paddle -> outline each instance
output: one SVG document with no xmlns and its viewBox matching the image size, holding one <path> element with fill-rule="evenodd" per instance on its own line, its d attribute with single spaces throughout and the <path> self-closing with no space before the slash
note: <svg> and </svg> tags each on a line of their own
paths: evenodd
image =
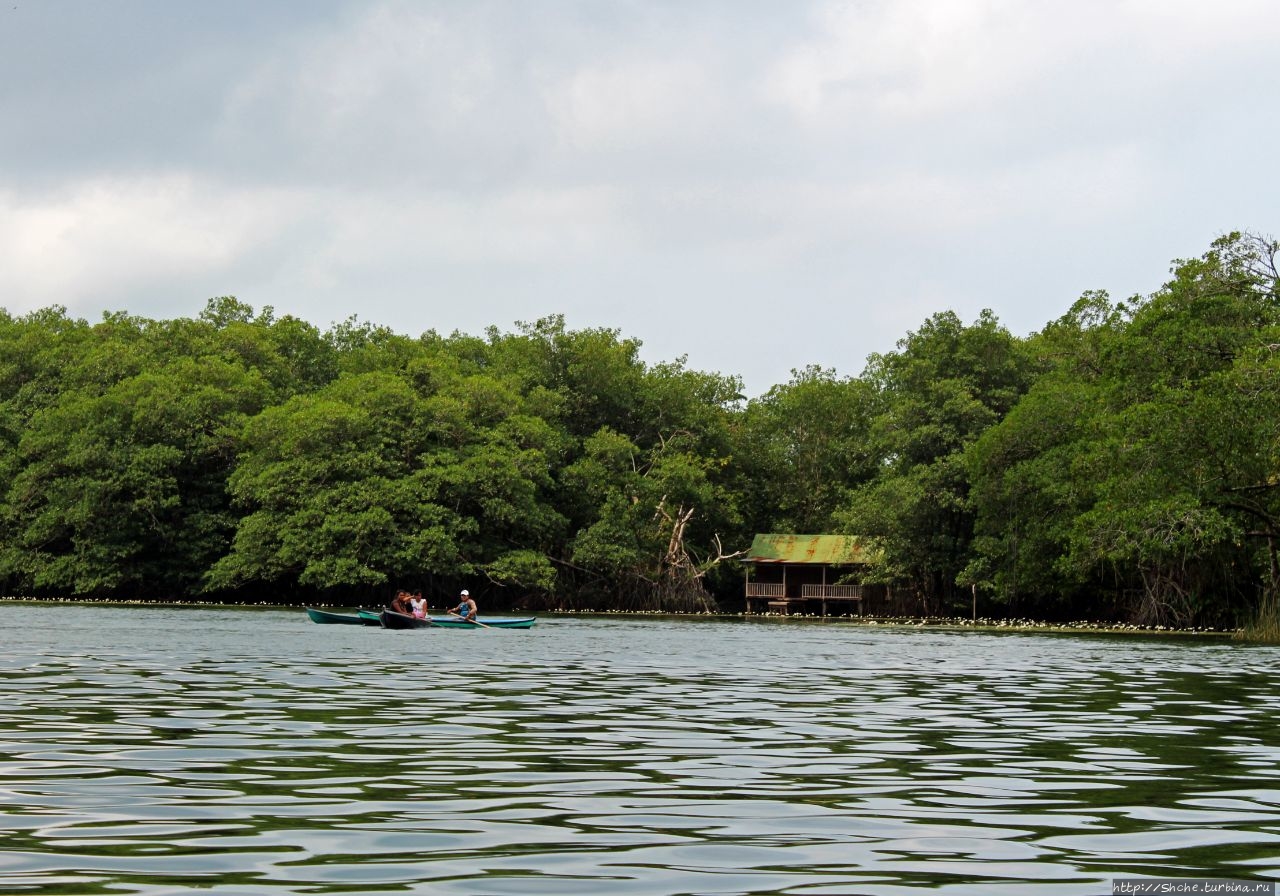
<svg viewBox="0 0 1280 896">
<path fill-rule="evenodd" d="M 488 629 L 490 627 L 474 619 L 470 619 L 450 610 L 449 614 L 456 617 L 465 622 L 479 626 Z"/>
</svg>

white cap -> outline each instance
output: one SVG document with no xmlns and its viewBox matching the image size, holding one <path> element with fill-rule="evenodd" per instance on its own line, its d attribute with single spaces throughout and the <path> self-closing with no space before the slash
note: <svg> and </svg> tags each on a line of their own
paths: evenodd
<svg viewBox="0 0 1280 896">
<path fill-rule="evenodd" d="M 464 590 L 461 591 L 461 596 L 469 596 L 469 591 L 468 591 L 464 589 Z"/>
</svg>

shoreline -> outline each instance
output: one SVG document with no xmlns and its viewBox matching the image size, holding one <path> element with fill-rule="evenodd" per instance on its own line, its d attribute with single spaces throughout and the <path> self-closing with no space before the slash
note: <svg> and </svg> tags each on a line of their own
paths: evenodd
<svg viewBox="0 0 1280 896">
<path fill-rule="evenodd" d="M 516 608 L 520 612 L 532 612 L 551 617 L 596 617 L 702 619 L 835 624 L 869 628 L 919 629 L 994 632 L 1025 632 L 1055 634 L 1103 634 L 1230 638 L 1237 638 L 1242 630 L 1206 627 L 1139 626 L 1134 624 L 1086 620 L 1066 621 L 1044 621 L 1022 618 L 1008 619 L 948 617 L 929 617 L 821 616 L 804 614 L 682 613 L 659 611 L 583 610 L 554 610 L 528 611 Z M 204 609 L 300 610 L 310 606 L 328 609 L 353 610 L 357 607 L 302 603 L 296 604 L 261 601 L 231 603 L 197 600 L 163 599 L 136 599 L 130 600 L 59 597 L 0 596 L 0 604 L 13 603 Z"/>
</svg>

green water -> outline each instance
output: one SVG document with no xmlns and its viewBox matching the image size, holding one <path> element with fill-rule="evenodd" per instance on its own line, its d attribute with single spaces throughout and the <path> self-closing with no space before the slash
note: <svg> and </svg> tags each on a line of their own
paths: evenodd
<svg viewBox="0 0 1280 896">
<path fill-rule="evenodd" d="M 1219 641 L 872 629 L 831 622 L 544 618 L 530 631 L 404 631 L 312 624 L 301 610 L 186 609 L 0 604 L 0 892 L 50 894 L 765 894 L 1108 894 L 1114 877 L 1280 878 L 1280 649 Z"/>
</svg>

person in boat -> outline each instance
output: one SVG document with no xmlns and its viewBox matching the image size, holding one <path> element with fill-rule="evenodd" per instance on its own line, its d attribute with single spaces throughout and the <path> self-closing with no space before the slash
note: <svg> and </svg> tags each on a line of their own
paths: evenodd
<svg viewBox="0 0 1280 896">
<path fill-rule="evenodd" d="M 476 622 L 477 612 L 478 612 L 476 603 L 470 596 L 468 591 L 464 589 L 460 595 L 461 600 L 457 607 L 449 611 L 453 615 L 459 616 L 465 621 Z"/>
<path fill-rule="evenodd" d="M 408 598 L 411 615 L 418 619 L 426 619 L 428 611 L 427 601 L 423 597 L 420 590 Z"/>
<path fill-rule="evenodd" d="M 410 597 L 409 593 L 403 590 L 399 590 L 391 602 L 390 607 L 392 611 L 405 615 L 413 615 L 413 608 L 410 602 Z"/>
</svg>

